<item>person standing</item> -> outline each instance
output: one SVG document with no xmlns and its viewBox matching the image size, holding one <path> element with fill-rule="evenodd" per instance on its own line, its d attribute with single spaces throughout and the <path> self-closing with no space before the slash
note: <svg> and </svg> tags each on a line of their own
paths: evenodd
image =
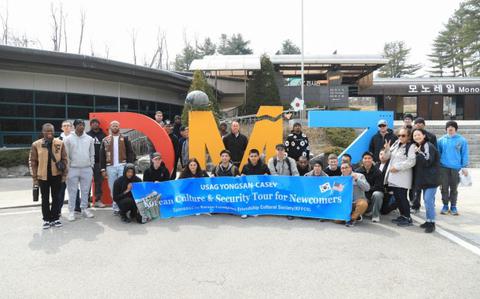
<svg viewBox="0 0 480 299">
<path fill-rule="evenodd" d="M 110 123 L 110 134 L 103 139 L 100 150 L 100 161 L 102 174 L 104 179 L 108 179 L 108 183 L 112 197 L 113 199 L 113 185 L 117 178 L 121 177 L 124 172 L 124 168 L 127 163 L 133 163 L 135 160 L 135 155 L 130 140 L 125 136 L 120 133 L 120 124 L 117 120 Z M 115 216 L 119 214 L 119 208 L 115 201 L 114 202 L 112 207 Z"/>
<path fill-rule="evenodd" d="M 176 179 L 177 175 L 177 165 L 181 155 L 181 150 L 178 139 L 173 132 L 173 126 L 171 123 L 167 123 L 164 128 L 169 135 L 169 137 L 172 143 L 174 151 L 174 159 L 173 168 L 172 172 L 171 177 L 172 180 Z"/>
<path fill-rule="evenodd" d="M 189 158 L 189 128 L 187 127 L 186 126 L 182 132 L 183 138 L 181 142 L 181 163 L 182 167 L 186 167 L 188 164 L 190 159 Z"/>
<path fill-rule="evenodd" d="M 145 182 L 161 182 L 170 180 L 170 174 L 163 161 L 162 162 L 161 154 L 157 152 L 155 152 L 152 156 L 150 168 L 149 168 L 144 171 L 143 180 Z"/>
<path fill-rule="evenodd" d="M 67 154 L 69 166 L 69 170 L 67 178 L 67 189 L 69 196 L 69 203 L 68 201 L 69 212 L 68 221 L 75 221 L 75 201 L 79 184 L 80 186 L 80 202 L 81 214 L 87 218 L 91 218 L 95 216 L 88 210 L 88 202 L 93 174 L 93 169 L 95 162 L 95 151 L 93 138 L 85 133 L 85 125 L 83 120 L 77 118 L 73 124 L 75 131 L 65 139 L 65 147 Z"/>
<path fill-rule="evenodd" d="M 384 196 L 384 192 L 383 179 L 382 172 L 374 166 L 373 159 L 373 154 L 369 152 L 365 152 L 362 156 L 362 166 L 356 169 L 355 172 L 363 175 L 366 179 L 370 186 L 370 190 L 366 191 L 365 195 L 368 202 L 368 210 L 370 210 L 372 215 L 372 222 L 380 222 L 380 215 L 383 203 Z"/>
<path fill-rule="evenodd" d="M 174 119 L 173 130 L 174 135 L 179 139 L 181 138 L 180 129 L 182 127 L 182 123 L 181 116 L 179 115 L 175 115 Z"/>
<path fill-rule="evenodd" d="M 102 141 L 106 136 L 100 128 L 100 123 L 98 119 L 93 119 L 89 121 L 91 130 L 86 134 L 93 138 L 94 143 L 95 155 L 95 164 L 93 170 L 93 175 L 95 191 L 95 207 L 100 208 L 104 208 L 105 206 L 102 199 L 102 188 L 103 178 L 101 170 L 100 161 L 100 149 Z"/>
<path fill-rule="evenodd" d="M 248 144 L 248 138 L 244 135 L 240 133 L 240 127 L 239 122 L 233 121 L 231 125 L 231 133 L 223 137 L 223 142 L 226 150 L 228 150 L 231 154 L 231 160 L 234 165 L 238 168 L 239 167 Z"/>
<path fill-rule="evenodd" d="M 375 163 L 380 161 L 378 159 L 380 151 L 384 146 L 386 142 L 390 142 L 390 144 L 393 144 L 397 139 L 397 138 L 394 133 L 388 126 L 387 121 L 382 119 L 383 120 L 379 120 L 377 124 L 378 128 L 378 132 L 372 137 L 369 148 L 369 151 L 374 154 Z"/>
<path fill-rule="evenodd" d="M 413 127 L 413 121 L 414 119 L 412 114 L 408 113 L 404 115 L 403 120 L 403 127 L 409 129 L 411 131 Z"/>
<path fill-rule="evenodd" d="M 426 222 L 419 226 L 424 229 L 426 233 L 432 233 L 435 229 L 435 194 L 440 183 L 439 176 L 439 154 L 434 145 L 430 142 L 428 140 L 427 132 L 423 129 L 415 129 L 413 132 L 413 139 L 417 147 L 416 154 L 416 163 L 414 169 L 414 187 L 420 194 L 423 190 L 426 213 Z"/>
<path fill-rule="evenodd" d="M 408 191 L 412 186 L 413 175 L 412 170 L 416 162 L 416 146 L 410 142 L 410 131 L 406 128 L 401 128 L 398 135 L 399 139 L 392 145 L 387 141 L 385 145 L 385 157 L 390 159 L 386 173 L 385 182 L 393 193 L 401 216 L 391 220 L 399 226 L 409 226 L 413 225 L 410 215 L 410 207 L 407 195 Z"/>
<path fill-rule="evenodd" d="M 58 193 L 59 198 L 58 202 L 59 206 L 58 211 L 59 211 L 59 215 L 60 217 L 61 213 L 65 199 L 65 193 L 67 188 L 66 183 L 66 181 L 62 181 L 60 189 Z M 70 136 L 70 135 L 72 131 L 72 124 L 70 121 L 66 120 L 62 122 L 62 132 L 58 139 L 63 141 L 66 137 Z M 80 204 L 80 194 L 79 190 L 77 190 L 76 203 L 75 208 L 75 212 L 81 213 Z"/>
<path fill-rule="evenodd" d="M 223 123 L 220 123 L 219 127 L 219 131 L 222 138 L 227 135 L 228 135 L 228 127 L 226 122 L 221 122 Z"/>
<path fill-rule="evenodd" d="M 285 142 L 286 149 L 288 156 L 292 158 L 297 162 L 301 156 L 306 157 L 308 161 L 310 157 L 309 143 L 308 138 L 302 131 L 302 125 L 298 122 L 293 125 L 293 128 L 291 132 L 288 136 Z"/>
<path fill-rule="evenodd" d="M 457 133 L 458 129 L 458 124 L 454 121 L 448 121 L 446 124 L 446 131 L 447 133 L 438 140 L 438 149 L 440 156 L 440 161 L 441 191 L 443 206 L 440 214 L 446 214 L 451 213 L 451 215 L 458 216 L 457 201 L 458 193 L 457 189 L 459 182 L 459 172 L 461 171 L 464 175 L 468 175 L 467 167 L 469 163 L 469 152 L 467 140 L 464 137 Z"/>
<path fill-rule="evenodd" d="M 164 127 L 165 123 L 163 120 L 163 112 L 161 111 L 156 111 L 154 116 L 155 120 L 160 126 Z"/>
<path fill-rule="evenodd" d="M 61 184 L 66 181 L 67 171 L 67 156 L 63 142 L 59 139 L 54 139 L 54 125 L 47 123 L 42 126 L 43 138 L 33 142 L 31 148 L 29 156 L 29 162 L 30 172 L 32 176 L 34 188 L 39 188 L 41 195 L 41 202 L 43 222 L 42 228 L 47 229 L 52 226 L 57 227 L 62 227 L 62 223 L 59 220 L 59 192 L 61 188 Z M 59 162 L 64 165 L 64 169 L 59 169 L 56 164 Z M 49 197 L 51 192 L 52 200 L 51 205 Z"/>
</svg>

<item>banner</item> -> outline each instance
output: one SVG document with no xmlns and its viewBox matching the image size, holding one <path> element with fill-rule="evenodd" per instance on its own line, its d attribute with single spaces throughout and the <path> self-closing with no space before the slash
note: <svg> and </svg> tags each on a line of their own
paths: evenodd
<svg viewBox="0 0 480 299">
<path fill-rule="evenodd" d="M 257 176 L 194 178 L 177 180 L 158 183 L 134 183 L 132 192 L 137 204 L 141 202 L 147 202 L 147 207 L 152 207 L 151 199 L 160 200 L 160 212 L 161 218 L 167 218 L 185 216 L 206 213 L 223 213 L 239 215 L 282 215 L 339 220 L 350 220 L 353 193 L 351 177 L 306 177 L 272 176 L 263 175 Z"/>
</svg>

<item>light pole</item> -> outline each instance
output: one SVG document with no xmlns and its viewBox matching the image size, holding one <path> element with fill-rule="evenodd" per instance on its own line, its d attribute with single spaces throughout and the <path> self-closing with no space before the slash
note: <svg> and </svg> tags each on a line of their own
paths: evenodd
<svg viewBox="0 0 480 299">
<path fill-rule="evenodd" d="M 302 103 L 306 103 L 304 101 L 304 84 L 305 80 L 304 75 L 304 0 L 301 0 L 301 97 Z M 306 118 L 305 105 L 303 105 L 300 115 L 300 117 L 302 121 Z"/>
</svg>

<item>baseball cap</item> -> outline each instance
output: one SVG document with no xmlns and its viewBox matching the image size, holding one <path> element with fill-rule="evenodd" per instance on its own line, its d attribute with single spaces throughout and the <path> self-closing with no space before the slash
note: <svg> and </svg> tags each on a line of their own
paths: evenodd
<svg viewBox="0 0 480 299">
<path fill-rule="evenodd" d="M 379 126 L 383 125 L 388 126 L 387 121 L 383 119 L 382 119 L 378 121 L 377 126 Z"/>
<path fill-rule="evenodd" d="M 157 158 L 161 159 L 161 154 L 158 152 L 154 152 L 156 153 L 153 153 L 151 158 L 153 159 L 157 159 Z"/>
</svg>

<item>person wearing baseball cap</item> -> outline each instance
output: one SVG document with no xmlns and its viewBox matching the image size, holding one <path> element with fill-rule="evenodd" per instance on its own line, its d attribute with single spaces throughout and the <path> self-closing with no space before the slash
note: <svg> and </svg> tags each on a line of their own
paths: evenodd
<svg viewBox="0 0 480 299">
<path fill-rule="evenodd" d="M 156 152 L 151 155 L 151 164 L 149 168 L 145 170 L 143 178 L 144 183 L 145 182 L 159 182 L 166 181 L 170 180 L 170 174 L 163 161 L 162 160 L 161 154 L 157 152 Z"/>
<path fill-rule="evenodd" d="M 382 149 L 385 145 L 387 143 L 393 144 L 397 139 L 397 137 L 394 133 L 392 129 L 388 128 L 388 124 L 386 120 L 380 119 L 377 124 L 378 132 L 372 137 L 369 148 L 369 151 L 374 154 L 374 161 L 377 162 L 379 161 L 379 154 Z"/>
</svg>

